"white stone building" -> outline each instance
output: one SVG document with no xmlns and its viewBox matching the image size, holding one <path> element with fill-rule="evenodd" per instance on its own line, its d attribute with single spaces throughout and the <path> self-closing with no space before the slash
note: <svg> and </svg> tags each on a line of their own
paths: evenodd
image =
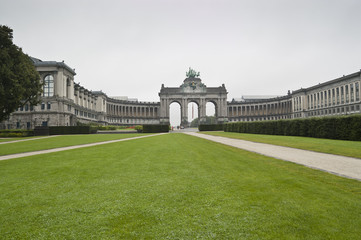
<svg viewBox="0 0 361 240">
<path fill-rule="evenodd" d="M 354 114 L 361 113 L 360 91 L 361 77 L 360 71 L 348 75 L 307 88 L 294 91 L 285 96 L 277 97 L 259 97 L 259 99 L 253 97 L 249 99 L 245 98 L 237 101 L 234 100 L 228 103 L 228 117 L 230 121 L 254 121 L 271 120 L 316 117 Z"/>
<path fill-rule="evenodd" d="M 26 105 L 18 109 L 10 115 L 9 119 L 1 123 L 0 127 L 10 129 L 14 128 L 31 129 L 37 126 L 73 126 L 78 123 L 88 123 L 128 125 L 142 124 L 159 123 L 158 114 L 159 103 L 139 102 L 135 99 L 120 100 L 111 98 L 101 91 L 91 91 L 80 85 L 74 82 L 75 71 L 63 62 L 49 61 L 44 61 L 35 58 L 31 58 L 44 83 L 43 92 L 40 104 L 35 106 Z"/>
<path fill-rule="evenodd" d="M 361 76 L 358 72 L 316 85 L 311 87 L 290 92 L 284 96 L 247 96 L 227 102 L 227 92 L 224 84 L 217 88 L 208 88 L 197 78 L 187 78 L 179 88 L 165 88 L 163 84 L 159 94 L 161 102 L 143 102 L 125 97 L 109 97 L 101 91 L 90 91 L 74 81 L 76 72 L 63 62 L 49 61 L 44 61 L 35 58 L 31 58 L 45 85 L 40 104 L 35 106 L 26 105 L 18 109 L 10 115 L 9 119 L 0 124 L 0 128 L 12 128 L 31 129 L 37 126 L 73 126 L 79 123 L 95 123 L 105 125 L 126 125 L 149 124 L 169 123 L 169 107 L 172 102 L 176 101 L 185 106 L 182 110 L 182 120 L 186 125 L 188 102 L 195 102 L 200 106 L 199 113 L 201 117 L 205 114 L 204 106 L 207 101 L 213 102 L 216 107 L 216 116 L 221 122 L 234 121 L 258 121 L 340 115 L 354 114 L 359 113 L 361 108 L 360 95 Z"/>
</svg>

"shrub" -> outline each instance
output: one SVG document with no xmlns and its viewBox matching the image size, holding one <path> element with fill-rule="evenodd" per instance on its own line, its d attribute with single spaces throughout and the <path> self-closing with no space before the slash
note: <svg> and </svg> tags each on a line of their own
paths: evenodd
<svg viewBox="0 0 361 240">
<path fill-rule="evenodd" d="M 155 124 L 148 124 L 150 125 L 145 125 L 141 126 L 143 127 L 143 133 L 156 133 L 165 132 L 169 132 L 170 125 L 169 127 L 169 125 Z"/>
<path fill-rule="evenodd" d="M 57 135 L 74 134 L 86 134 L 95 133 L 97 132 L 97 128 L 96 127 L 86 126 L 51 126 L 53 127 L 49 127 L 49 134 L 52 135 Z"/>
<path fill-rule="evenodd" d="M 288 120 L 269 121 L 241 122 L 226 123 L 223 129 L 227 132 L 253 133 L 256 134 L 281 135 L 310 137 L 347 140 L 361 141 L 361 115 L 352 115 L 348 116 L 329 117 L 317 118 L 298 119 Z"/>
<path fill-rule="evenodd" d="M 198 127 L 199 131 L 223 131 L 223 129 L 224 125 L 222 124 L 200 124 Z"/>
<path fill-rule="evenodd" d="M 138 125 L 134 127 L 135 130 L 140 133 L 141 132 L 143 132 L 143 126 L 142 125 Z"/>
<path fill-rule="evenodd" d="M 0 137 L 21 137 L 34 136 L 34 132 L 33 130 L 15 129 L 10 129 L 6 130 L 0 130 Z"/>
</svg>

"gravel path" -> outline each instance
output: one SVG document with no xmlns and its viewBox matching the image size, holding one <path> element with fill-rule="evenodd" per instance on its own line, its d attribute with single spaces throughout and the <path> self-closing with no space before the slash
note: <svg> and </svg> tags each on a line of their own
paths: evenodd
<svg viewBox="0 0 361 240">
<path fill-rule="evenodd" d="M 2 160 L 6 160 L 15 158 L 24 157 L 42 154 L 63 151 L 68 150 L 81 148 L 95 146 L 100 145 L 117 142 L 125 141 L 143 138 L 160 135 L 166 133 L 161 133 L 159 134 L 155 134 L 142 136 L 129 138 L 113 140 L 101 142 L 79 145 L 65 147 L 50 149 L 46 150 L 42 150 L 30 152 L 21 153 L 8 155 L 0 156 L 0 161 Z"/>
<path fill-rule="evenodd" d="M 357 179 L 361 181 L 361 159 L 342 156 L 316 152 L 292 148 L 274 145 L 229 138 L 189 132 L 185 134 L 202 138 L 220 143 L 242 149 L 264 155 L 279 159 L 296 163 L 338 175 L 349 178 Z"/>
</svg>

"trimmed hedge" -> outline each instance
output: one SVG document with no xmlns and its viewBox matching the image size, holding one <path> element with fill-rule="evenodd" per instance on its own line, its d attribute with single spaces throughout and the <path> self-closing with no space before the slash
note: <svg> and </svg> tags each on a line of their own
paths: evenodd
<svg viewBox="0 0 361 240">
<path fill-rule="evenodd" d="M 58 135 L 75 134 L 87 134 L 96 133 L 97 131 L 97 129 L 90 126 L 52 126 L 50 127 L 49 128 L 49 134 L 52 135 Z"/>
<path fill-rule="evenodd" d="M 224 124 L 200 124 L 198 127 L 199 131 L 223 131 L 224 129 Z"/>
<path fill-rule="evenodd" d="M 227 123 L 224 127 L 224 131 L 229 132 L 249 133 L 258 134 L 276 135 L 299 136 L 319 138 L 335 139 L 346 140 L 361 141 L 361 115 L 351 115 L 347 116 L 329 117 L 286 120 L 269 121 L 241 122 Z"/>
<path fill-rule="evenodd" d="M 76 134 L 90 134 L 97 133 L 97 129 L 96 127 L 88 126 L 49 126 L 51 127 L 45 126 L 36 126 L 34 129 L 34 135 L 36 136 L 53 135 L 57 135 Z"/>
<path fill-rule="evenodd" d="M 169 125 L 154 124 L 151 124 L 147 125 L 143 125 L 143 133 L 156 133 L 165 132 L 169 132 Z"/>
<path fill-rule="evenodd" d="M 49 127 L 47 126 L 35 126 L 34 131 L 34 136 L 45 136 L 49 135 Z"/>
<path fill-rule="evenodd" d="M 34 132 L 33 130 L 15 129 L 11 129 L 7 130 L 0 130 L 0 137 L 21 137 L 34 136 Z"/>
</svg>

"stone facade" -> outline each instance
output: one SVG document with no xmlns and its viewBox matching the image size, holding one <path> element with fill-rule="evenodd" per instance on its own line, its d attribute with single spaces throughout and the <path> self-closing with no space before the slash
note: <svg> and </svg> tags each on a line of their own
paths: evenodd
<svg viewBox="0 0 361 240">
<path fill-rule="evenodd" d="M 0 124 L 1 128 L 14 128 L 31 129 L 37 126 L 72 126 L 78 123 L 90 123 L 120 125 L 153 124 L 169 124 L 170 104 L 176 101 L 181 107 L 181 124 L 186 127 L 188 123 L 188 103 L 193 102 L 198 105 L 198 115 L 201 123 L 205 121 L 206 113 L 206 104 L 211 101 L 215 106 L 215 112 L 216 118 L 219 123 L 230 121 L 258 121 L 312 117 L 319 116 L 342 115 L 360 113 L 361 104 L 360 99 L 360 91 L 361 79 L 360 72 L 355 73 L 304 89 L 300 89 L 278 97 L 247 96 L 227 102 L 227 91 L 224 84 L 219 87 L 206 87 L 198 76 L 190 76 L 184 80 L 182 85 L 178 87 L 166 87 L 162 84 L 159 94 L 160 102 L 141 102 L 136 99 L 131 99 L 115 97 L 109 97 L 101 91 L 90 91 L 74 81 L 75 71 L 63 62 L 49 61 L 42 61 L 35 58 L 31 58 L 44 83 L 44 92 L 39 105 L 35 106 L 26 105 L 18 109 L 10 115 L 9 119 Z"/>
<path fill-rule="evenodd" d="M 258 121 L 271 120 L 288 119 L 292 118 L 292 98 L 291 94 L 286 96 L 270 98 L 257 97 L 259 98 L 250 98 L 244 97 L 240 102 L 234 99 L 228 103 L 228 117 L 230 121 Z"/>
<path fill-rule="evenodd" d="M 206 120 L 206 104 L 211 101 L 215 106 L 215 115 L 218 123 L 228 122 L 227 113 L 227 93 L 226 89 L 224 85 L 215 88 L 207 87 L 202 83 L 201 79 L 193 77 L 188 77 L 190 78 L 186 78 L 181 86 L 176 88 L 171 88 L 162 86 L 159 94 L 160 98 L 160 104 L 161 108 L 160 117 L 160 122 L 166 124 L 170 123 L 169 122 L 170 111 L 169 113 L 170 106 L 173 102 L 177 102 L 181 107 L 181 125 L 186 126 L 188 125 L 188 105 L 191 101 L 198 105 L 198 113 L 200 124 Z"/>
<path fill-rule="evenodd" d="M 141 102 L 135 101 L 119 100 L 111 98 L 107 98 L 107 108 L 106 110 L 107 124 L 118 125 L 125 125 L 148 124 L 160 124 L 159 118 L 159 114 L 160 104 L 157 102 Z"/>
<path fill-rule="evenodd" d="M 301 118 L 356 114 L 361 112 L 360 92 L 361 76 L 359 71 L 348 75 L 307 88 L 294 91 L 285 96 L 272 98 L 246 99 L 239 101 L 234 100 L 228 103 L 228 116 L 230 121 L 256 121 Z"/>
<path fill-rule="evenodd" d="M 360 99 L 360 90 L 361 78 L 360 71 L 352 74 L 320 84 L 311 87 L 306 89 L 301 89 L 293 92 L 292 96 L 293 112 L 293 118 L 300 118 L 320 116 L 345 115 L 359 113 L 360 113 L 361 104 Z"/>
</svg>

